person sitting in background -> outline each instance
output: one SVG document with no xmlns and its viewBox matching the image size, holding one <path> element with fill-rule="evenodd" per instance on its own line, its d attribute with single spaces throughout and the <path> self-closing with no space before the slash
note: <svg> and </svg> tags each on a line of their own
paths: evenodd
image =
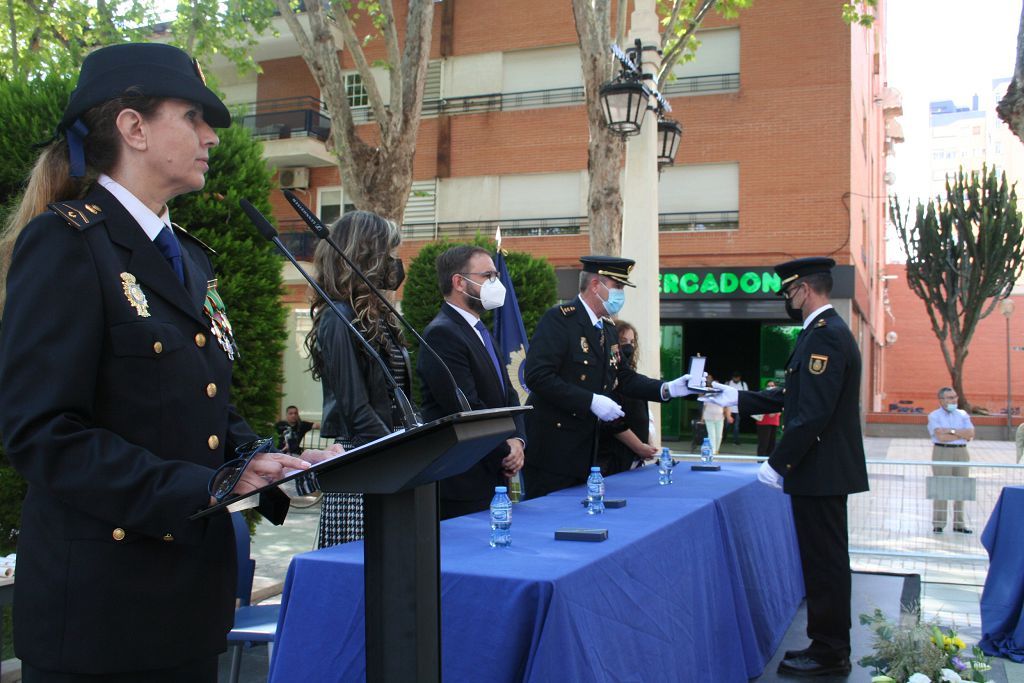
<svg viewBox="0 0 1024 683">
<path fill-rule="evenodd" d="M 975 430 L 968 414 L 957 407 L 958 394 L 952 387 L 943 387 L 938 392 L 939 408 L 929 414 L 927 428 L 933 443 L 932 454 L 932 461 L 969 461 L 967 442 L 975 437 Z M 945 529 L 948 513 L 948 500 L 934 499 L 933 504 L 933 533 L 941 533 Z M 955 500 L 953 506 L 953 531 L 964 534 L 972 534 L 972 530 L 966 527 L 962 500 Z M 932 473 L 937 476 L 969 477 L 969 468 L 950 465 L 935 465 Z"/>
<path fill-rule="evenodd" d="M 627 396 L 616 390 L 611 397 L 622 406 L 624 416 L 612 422 L 602 424 L 598 456 L 598 463 L 604 476 L 626 471 L 657 456 L 660 450 L 651 443 L 651 427 L 647 400 Z M 637 331 L 633 325 L 623 320 L 618 320 L 615 325 L 618 332 L 618 350 L 620 363 L 635 371 L 639 362 L 639 351 Z"/>
<path fill-rule="evenodd" d="M 278 446 L 283 452 L 291 454 L 300 454 L 302 450 L 302 440 L 309 431 L 320 428 L 320 424 L 306 421 L 300 419 L 298 408 L 293 405 L 286 407 L 286 419 L 276 423 L 275 428 L 279 435 L 279 441 Z"/>
<path fill-rule="evenodd" d="M 777 434 L 781 419 L 781 413 L 778 412 L 763 414 L 757 414 L 750 416 L 755 420 L 758 441 L 757 446 L 757 455 L 760 457 L 768 457 L 774 449 Z M 769 380 L 765 385 L 765 390 L 770 391 L 777 387 L 776 382 Z"/>
</svg>

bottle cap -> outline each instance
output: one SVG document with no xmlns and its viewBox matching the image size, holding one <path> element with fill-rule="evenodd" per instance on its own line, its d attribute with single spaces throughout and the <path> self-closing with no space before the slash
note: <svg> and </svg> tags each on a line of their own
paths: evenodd
<svg viewBox="0 0 1024 683">
<path fill-rule="evenodd" d="M 495 493 L 507 493 L 507 487 L 505 486 L 496 486 L 495 489 Z"/>
<path fill-rule="evenodd" d="M 593 473 L 599 473 L 600 471 L 600 467 L 598 466 L 594 466 L 590 468 L 590 471 Z"/>
</svg>

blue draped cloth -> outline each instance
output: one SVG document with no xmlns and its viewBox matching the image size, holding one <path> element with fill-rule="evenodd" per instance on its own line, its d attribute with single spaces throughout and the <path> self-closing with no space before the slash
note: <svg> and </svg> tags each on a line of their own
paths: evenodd
<svg viewBox="0 0 1024 683">
<path fill-rule="evenodd" d="M 584 513 L 582 486 L 513 506 L 512 547 L 497 550 L 488 546 L 489 520 L 486 512 L 449 520 L 441 524 L 442 664 L 444 680 L 543 681 L 615 680 L 620 681 L 692 680 L 743 681 L 759 676 L 791 622 L 804 592 L 788 497 L 755 481 L 756 465 L 725 465 L 720 473 L 693 473 L 677 467 L 676 484 L 659 487 L 654 467 L 607 478 L 608 498 L 628 497 L 628 506 L 591 517 Z M 288 569 L 270 681 L 349 681 L 365 679 L 362 543 L 352 543 L 297 556 Z M 563 527 L 607 527 L 610 538 L 602 543 L 554 541 L 554 530 Z"/>
<path fill-rule="evenodd" d="M 1024 662 L 1024 619 L 1022 613 L 1024 602 L 1024 497 L 1024 487 L 1004 487 L 980 539 L 989 554 L 990 564 L 983 591 L 980 606 L 983 637 L 979 644 L 985 654 L 1005 657 L 1019 663 Z"/>
</svg>

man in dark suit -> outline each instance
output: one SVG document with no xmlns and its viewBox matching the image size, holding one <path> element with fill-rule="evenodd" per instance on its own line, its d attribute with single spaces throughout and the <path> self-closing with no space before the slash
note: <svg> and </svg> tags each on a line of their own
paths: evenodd
<svg viewBox="0 0 1024 683">
<path fill-rule="evenodd" d="M 451 248 L 437 258 L 438 284 L 445 302 L 422 336 L 442 358 L 473 409 L 512 407 L 519 405 L 517 393 L 496 353 L 496 345 L 490 333 L 479 318 L 483 312 L 503 305 L 505 292 L 490 254 L 482 248 L 465 245 Z M 440 481 L 441 516 L 446 519 L 486 509 L 497 485 L 505 485 L 523 466 L 525 439 L 521 416 L 516 418 L 518 433 L 501 444 L 465 472 Z M 432 354 L 421 350 L 416 364 L 421 380 L 423 418 L 432 420 L 458 412 L 460 408 L 447 373 Z"/>
<path fill-rule="evenodd" d="M 527 438 L 529 443 L 524 473 L 527 496 L 533 498 L 583 483 L 595 461 L 599 422 L 608 422 L 623 416 L 622 408 L 609 396 L 615 388 L 624 395 L 649 401 L 664 401 L 689 394 L 686 375 L 667 383 L 641 375 L 619 360 L 618 333 L 610 317 L 620 312 L 625 300 L 624 286 L 636 286 L 627 279 L 634 265 L 633 260 L 607 256 L 581 256 L 580 294 L 573 302 L 552 307 L 542 317 L 531 340 L 526 359 L 525 381 L 530 393 L 528 404 L 534 408 L 526 417 Z"/>
<path fill-rule="evenodd" d="M 723 392 L 708 399 L 726 406 L 738 403 L 741 414 L 783 412 L 784 433 L 757 476 L 761 481 L 790 495 L 805 584 L 810 646 L 804 650 L 787 651 L 778 673 L 797 676 L 842 675 L 850 673 L 851 577 L 848 548 L 847 495 L 869 489 L 860 424 L 859 403 L 861 356 L 849 328 L 828 301 L 832 286 L 831 270 L 836 263 L 830 257 L 797 259 L 776 266 L 788 315 L 804 325 L 787 365 L 785 388 L 754 392 L 741 391 L 715 382 L 714 386 Z"/>
</svg>

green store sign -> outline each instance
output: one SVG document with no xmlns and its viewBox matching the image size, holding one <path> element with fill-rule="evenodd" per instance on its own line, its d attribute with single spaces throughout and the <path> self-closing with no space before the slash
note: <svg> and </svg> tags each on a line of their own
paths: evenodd
<svg viewBox="0 0 1024 683">
<path fill-rule="evenodd" d="M 781 278 L 769 267 L 743 268 L 663 269 L 659 275 L 659 294 L 666 299 L 684 298 L 689 299 L 716 299 L 720 298 L 773 299 L 780 288 Z"/>
</svg>

